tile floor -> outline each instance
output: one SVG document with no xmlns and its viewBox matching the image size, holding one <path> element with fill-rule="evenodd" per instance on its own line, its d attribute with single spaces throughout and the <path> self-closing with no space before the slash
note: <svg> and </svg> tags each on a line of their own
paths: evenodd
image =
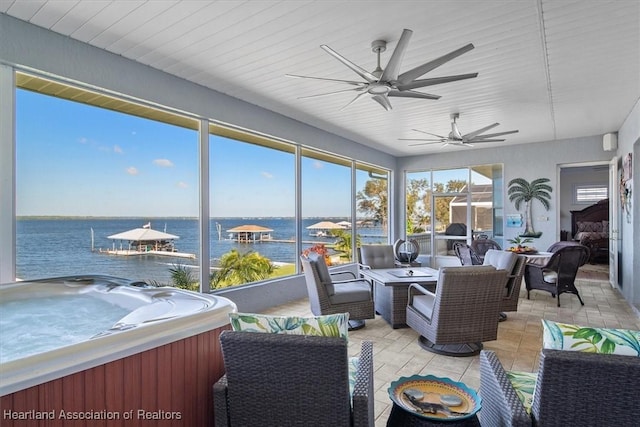
<svg viewBox="0 0 640 427">
<path fill-rule="evenodd" d="M 531 300 L 526 300 L 526 291 L 523 283 L 517 312 L 509 313 L 506 321 L 499 324 L 498 340 L 484 343 L 484 349 L 495 350 L 506 369 L 534 372 L 537 368 L 542 333 L 541 318 L 589 326 L 625 328 L 640 330 L 640 318 L 636 310 L 627 303 L 618 291 L 608 285 L 606 267 L 586 266 L 575 283 L 586 305 L 581 306 L 577 298 L 570 294 L 561 294 L 561 308 L 556 307 L 556 301 L 548 292 L 532 291 Z M 379 316 L 367 321 L 364 329 L 350 332 L 350 347 L 356 354 L 362 340 L 369 340 L 374 342 L 374 375 L 376 427 L 385 426 L 391 409 L 391 403 L 387 391 L 390 383 L 400 377 L 417 374 L 442 376 L 460 381 L 477 390 L 480 382 L 479 365 L 479 356 L 460 358 L 437 355 L 423 350 L 417 343 L 418 334 L 409 328 L 393 329 Z M 269 309 L 268 314 L 311 315 L 307 299 Z"/>
</svg>

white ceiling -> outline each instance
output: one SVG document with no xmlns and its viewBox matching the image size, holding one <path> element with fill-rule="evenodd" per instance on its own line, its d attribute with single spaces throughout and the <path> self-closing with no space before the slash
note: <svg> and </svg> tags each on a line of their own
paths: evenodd
<svg viewBox="0 0 640 427">
<path fill-rule="evenodd" d="M 458 126 L 464 134 L 498 121 L 502 123 L 489 133 L 518 129 L 519 133 L 506 136 L 507 142 L 476 145 L 486 147 L 598 135 L 618 130 L 640 96 L 640 0 L 539 0 L 301 1 L 186 1 L 92 0 L 78 1 L 2 0 L 0 12 L 68 36 L 397 156 L 466 149 L 436 144 L 412 147 L 397 138 L 421 138 L 413 128 L 446 136 L 450 130 L 450 113 L 459 112 Z M 391 98 L 393 110 L 387 111 L 367 97 L 341 110 L 356 94 L 346 93 L 308 99 L 297 97 L 344 89 L 342 84 L 284 77 L 288 73 L 357 81 L 362 79 L 319 47 L 323 43 L 370 72 L 377 66 L 370 42 L 379 39 L 389 42 L 381 60 L 384 68 L 404 28 L 414 30 L 399 72 L 411 69 L 472 42 L 476 48 L 426 74 L 424 78 L 479 72 L 479 77 L 416 90 L 442 96 L 439 100 Z"/>
</svg>

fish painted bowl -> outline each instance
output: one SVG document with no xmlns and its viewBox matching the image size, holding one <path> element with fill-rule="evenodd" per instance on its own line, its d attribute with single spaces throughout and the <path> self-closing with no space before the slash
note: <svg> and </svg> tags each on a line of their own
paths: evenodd
<svg viewBox="0 0 640 427">
<path fill-rule="evenodd" d="M 391 400 L 403 409 L 417 416 L 429 419 L 441 421 L 457 421 L 472 417 L 481 409 L 482 398 L 474 391 L 463 383 L 454 381 L 448 378 L 443 378 L 430 375 L 425 376 L 417 375 L 409 377 L 402 377 L 391 383 L 388 392 Z M 431 403 L 442 404 L 442 396 L 457 396 L 462 403 L 454 406 L 446 405 L 451 411 L 462 414 L 447 415 L 443 412 L 431 413 L 420 412 L 414 407 L 404 392 L 408 390 L 418 390 L 424 394 L 422 401 Z"/>
</svg>

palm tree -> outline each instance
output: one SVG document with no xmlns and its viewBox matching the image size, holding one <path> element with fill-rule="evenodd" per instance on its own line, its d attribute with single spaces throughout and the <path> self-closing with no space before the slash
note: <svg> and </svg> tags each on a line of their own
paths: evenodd
<svg viewBox="0 0 640 427">
<path fill-rule="evenodd" d="M 233 249 L 221 257 L 220 268 L 211 275 L 211 284 L 212 288 L 220 288 L 252 282 L 266 279 L 273 273 L 274 267 L 270 260 L 256 252 L 252 251 L 241 254 L 237 249 Z"/>
<path fill-rule="evenodd" d="M 333 230 L 332 235 L 337 238 L 336 243 L 335 241 L 333 248 L 337 251 L 345 253 L 348 259 L 351 260 L 352 250 L 352 236 L 351 231 L 343 230 Z M 360 246 L 361 242 L 360 236 L 358 233 L 356 236 L 356 247 Z"/>
<path fill-rule="evenodd" d="M 199 285 L 198 280 L 193 277 L 192 271 L 185 266 L 180 264 L 178 265 L 173 265 L 173 267 L 169 269 L 173 285 L 172 286 L 182 289 L 190 290 L 195 291 L 199 291 Z"/>
<path fill-rule="evenodd" d="M 510 201 L 514 202 L 516 210 L 519 210 L 522 201 L 526 202 L 524 214 L 525 218 L 525 232 L 520 236 L 527 237 L 540 237 L 541 233 L 536 233 L 533 227 L 532 220 L 532 211 L 531 202 L 536 199 L 540 201 L 547 211 L 550 207 L 549 201 L 552 195 L 548 194 L 552 191 L 552 187 L 545 183 L 551 181 L 547 178 L 539 178 L 534 180 L 530 183 L 521 178 L 515 178 L 509 182 L 508 196 Z"/>
</svg>

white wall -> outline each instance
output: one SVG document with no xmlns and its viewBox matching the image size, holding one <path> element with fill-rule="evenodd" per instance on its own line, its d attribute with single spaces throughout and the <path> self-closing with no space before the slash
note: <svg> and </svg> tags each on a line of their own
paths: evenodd
<svg viewBox="0 0 640 427">
<path fill-rule="evenodd" d="M 635 249 L 640 241 L 640 150 L 640 99 L 634 107 L 618 132 L 618 146 L 617 155 L 622 159 L 627 153 L 633 153 L 632 208 L 628 221 L 626 215 L 621 215 L 619 227 L 621 239 L 620 251 L 621 274 L 618 281 L 622 284 L 622 292 L 626 299 L 636 305 L 640 305 L 640 249 L 636 251 Z"/>
</svg>

